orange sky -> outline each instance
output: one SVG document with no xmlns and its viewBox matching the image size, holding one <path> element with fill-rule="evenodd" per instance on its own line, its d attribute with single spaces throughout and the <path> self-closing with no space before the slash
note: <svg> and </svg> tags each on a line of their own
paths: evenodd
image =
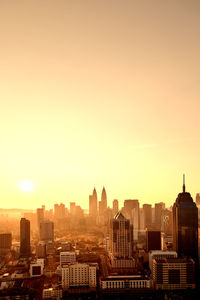
<svg viewBox="0 0 200 300">
<path fill-rule="evenodd" d="M 99 197 L 104 184 L 107 191 L 109 205 L 115 197 L 122 203 L 126 198 L 137 198 L 142 203 L 153 203 L 163 201 L 169 206 L 173 203 L 182 186 L 182 173 L 186 172 L 186 187 L 194 197 L 200 190 L 199 174 L 200 158 L 199 150 L 200 144 L 199 116 L 200 112 L 200 0 L 170 0 L 166 1 L 120 0 L 23 0 L 0 0 L 0 145 L 1 149 L 0 164 L 0 207 L 35 208 L 43 204 L 51 208 L 55 202 L 62 202 L 69 206 L 69 202 L 74 201 L 78 203 L 84 208 L 88 208 L 88 196 L 95 184 Z M 36 187 L 34 192 L 26 193 L 19 190 L 19 181 L 30 179 Z"/>
</svg>

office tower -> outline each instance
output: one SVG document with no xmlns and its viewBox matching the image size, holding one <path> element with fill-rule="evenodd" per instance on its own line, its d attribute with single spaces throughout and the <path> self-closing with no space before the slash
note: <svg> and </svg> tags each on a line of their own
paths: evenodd
<svg viewBox="0 0 200 300">
<path fill-rule="evenodd" d="M 130 220 L 126 219 L 122 214 L 123 213 L 118 212 L 118 214 L 111 221 L 111 231 L 110 242 L 111 250 L 112 254 L 116 257 L 123 258 L 130 258 L 132 255 L 132 228 L 130 224 Z"/>
<path fill-rule="evenodd" d="M 38 229 L 38 231 L 40 227 L 40 223 L 44 221 L 44 208 L 37 208 L 37 221 Z"/>
<path fill-rule="evenodd" d="M 39 258 L 46 258 L 46 245 L 44 241 L 40 241 L 38 245 L 36 247 L 36 257 Z"/>
<path fill-rule="evenodd" d="M 153 260 L 153 276 L 154 288 L 157 290 L 175 290 L 194 289 L 195 287 L 195 276 L 194 278 L 195 270 L 195 264 L 193 260 L 194 259 L 182 258 L 158 258 Z"/>
<path fill-rule="evenodd" d="M 44 221 L 40 223 L 40 241 L 49 242 L 54 242 L 54 224 L 53 222 L 48 220 L 44 220 Z"/>
<path fill-rule="evenodd" d="M 143 205 L 144 219 L 144 227 L 147 228 L 151 227 L 152 225 L 152 206 L 149 204 L 145 204 Z"/>
<path fill-rule="evenodd" d="M 151 231 L 147 229 L 146 230 L 146 249 L 148 253 L 151 250 L 161 250 L 161 232 L 159 231 Z"/>
<path fill-rule="evenodd" d="M 98 213 L 97 206 L 97 193 L 95 188 L 94 187 L 93 194 L 89 196 L 89 215 L 92 217 L 96 218 Z"/>
<path fill-rule="evenodd" d="M 159 203 L 155 203 L 155 219 L 154 223 L 156 228 L 159 230 L 161 229 L 161 222 L 162 212 L 164 208 L 165 210 L 165 204 L 161 202 Z"/>
<path fill-rule="evenodd" d="M 70 202 L 70 214 L 74 216 L 76 213 L 76 203 L 74 202 Z"/>
<path fill-rule="evenodd" d="M 118 213 L 119 209 L 119 203 L 117 199 L 114 199 L 113 202 L 113 216 L 114 216 Z"/>
<path fill-rule="evenodd" d="M 20 223 L 20 256 L 23 257 L 29 257 L 31 253 L 30 244 L 30 221 L 24 218 L 21 218 Z"/>
<path fill-rule="evenodd" d="M 55 221 L 64 219 L 66 215 L 66 211 L 65 206 L 63 203 L 60 203 L 60 205 L 58 204 L 54 204 L 54 217 Z"/>
<path fill-rule="evenodd" d="M 133 237 L 134 241 L 137 241 L 138 239 L 139 225 L 139 201 L 136 199 L 128 199 L 124 201 L 124 205 L 123 212 L 126 218 L 130 219 L 130 222 L 133 226 Z"/>
<path fill-rule="evenodd" d="M 195 203 L 194 203 L 190 193 L 185 191 L 185 177 L 183 180 L 183 192 L 179 194 L 173 206 L 173 249 L 177 252 L 179 257 L 183 257 L 184 256 L 193 258 L 196 264 L 198 263 L 198 210 Z"/>
<path fill-rule="evenodd" d="M 173 220 L 172 215 L 172 211 L 168 209 L 164 209 L 163 211 L 162 209 L 161 222 L 161 231 L 163 232 L 167 235 L 172 235 L 172 222 L 173 224 L 172 218 Z"/>
<path fill-rule="evenodd" d="M 0 254 L 3 254 L 1 255 L 5 254 L 11 250 L 12 237 L 11 233 L 0 233 Z"/>
<path fill-rule="evenodd" d="M 200 194 L 198 192 L 196 195 L 196 205 L 199 206 L 200 206 Z"/>
<path fill-rule="evenodd" d="M 104 214 L 107 209 L 107 197 L 105 188 L 103 186 L 101 197 L 101 201 L 99 203 L 99 215 L 102 216 Z"/>
<path fill-rule="evenodd" d="M 109 241 L 110 249 L 110 255 L 112 268 L 132 268 L 135 266 L 135 262 L 132 258 L 133 246 L 133 228 L 129 220 L 124 217 L 121 212 L 118 212 L 115 216 L 110 222 L 110 243 Z"/>
</svg>

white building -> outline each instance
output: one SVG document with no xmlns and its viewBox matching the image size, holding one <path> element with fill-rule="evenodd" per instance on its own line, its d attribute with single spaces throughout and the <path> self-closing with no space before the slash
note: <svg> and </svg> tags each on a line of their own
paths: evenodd
<svg viewBox="0 0 200 300">
<path fill-rule="evenodd" d="M 72 264 L 70 264 L 62 266 L 62 288 L 65 289 L 72 287 L 88 287 L 95 288 L 96 286 L 96 264 L 76 263 Z"/>
<path fill-rule="evenodd" d="M 151 250 L 149 253 L 149 267 L 151 271 L 152 274 L 153 268 L 153 259 L 171 258 L 177 258 L 177 252 L 173 251 L 169 251 L 157 250 Z"/>
<path fill-rule="evenodd" d="M 37 259 L 37 262 L 33 263 L 30 264 L 30 276 L 33 277 L 37 277 L 43 275 L 44 267 L 44 259 Z"/>
<path fill-rule="evenodd" d="M 60 252 L 60 265 L 62 266 L 63 264 L 72 263 L 76 262 L 76 256 L 75 252 L 69 251 L 65 251 L 67 252 Z"/>
<path fill-rule="evenodd" d="M 105 290 L 108 289 L 140 289 L 151 288 L 151 280 L 147 278 L 143 277 L 139 275 L 128 275 L 122 276 L 116 275 L 118 276 L 109 276 L 103 279 L 101 279 L 100 284 L 101 289 Z"/>
</svg>

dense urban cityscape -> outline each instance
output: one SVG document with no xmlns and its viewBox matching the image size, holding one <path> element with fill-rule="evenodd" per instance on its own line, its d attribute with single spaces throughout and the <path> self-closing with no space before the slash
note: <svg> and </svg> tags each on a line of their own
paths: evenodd
<svg viewBox="0 0 200 300">
<path fill-rule="evenodd" d="M 68 210 L 63 203 L 53 205 L 54 209 L 47 210 L 44 205 L 35 211 L 24 211 L 20 220 L 16 217 L 10 217 L 1 211 L 0 252 L 0 299 L 105 299 L 114 297 L 118 299 L 135 297 L 133 299 L 186 299 L 197 294 L 199 286 L 198 219 L 198 209 L 200 205 L 200 194 L 196 194 L 196 204 L 189 193 L 187 192 L 183 181 L 183 189 L 174 203 L 173 207 L 166 208 L 164 202 L 156 203 L 154 207 L 149 204 L 145 204 L 141 207 L 138 199 L 124 199 L 124 206 L 120 208 L 117 198 L 113 200 L 112 208 L 108 207 L 106 190 L 103 186 L 100 201 L 95 188 L 89 198 L 89 213 L 84 211 L 80 206 L 72 201 Z"/>
</svg>

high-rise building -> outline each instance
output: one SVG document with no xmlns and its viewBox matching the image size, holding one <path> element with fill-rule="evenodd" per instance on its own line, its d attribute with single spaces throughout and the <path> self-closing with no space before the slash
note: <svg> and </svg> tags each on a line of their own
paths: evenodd
<svg viewBox="0 0 200 300">
<path fill-rule="evenodd" d="M 132 257 L 132 231 L 132 227 L 130 224 L 130 220 L 125 218 L 120 211 L 118 214 L 111 221 L 110 242 L 111 252 L 115 257 L 120 258 L 128 258 Z"/>
<path fill-rule="evenodd" d="M 119 203 L 117 199 L 114 199 L 113 202 L 113 216 L 114 216 L 118 213 L 119 209 Z"/>
<path fill-rule="evenodd" d="M 131 224 L 130 225 L 130 220 L 125 218 L 121 212 L 118 212 L 115 216 L 110 222 L 110 241 L 109 239 L 110 252 L 111 264 L 113 269 L 133 268 L 135 266 L 135 262 L 132 257 L 133 249 L 133 228 Z"/>
<path fill-rule="evenodd" d="M 105 187 L 103 187 L 101 197 L 101 201 L 99 203 L 99 214 L 100 216 L 104 215 L 104 214 L 107 209 L 107 197 Z"/>
<path fill-rule="evenodd" d="M 146 249 L 148 253 L 151 250 L 161 250 L 161 232 L 159 231 L 153 231 L 146 229 Z"/>
<path fill-rule="evenodd" d="M 54 204 L 54 218 L 56 221 L 59 220 L 63 220 L 65 218 L 66 214 L 66 209 L 64 204 L 62 203 L 61 202 L 59 206 L 59 204 Z"/>
<path fill-rule="evenodd" d="M 26 257 L 30 256 L 31 252 L 30 245 L 30 221 L 24 218 L 21 218 L 20 223 L 20 256 L 22 257 Z"/>
<path fill-rule="evenodd" d="M 96 218 L 98 213 L 97 206 L 97 193 L 95 188 L 94 187 L 93 194 L 89 196 L 89 212 L 90 216 L 95 218 L 95 216 Z"/>
<path fill-rule="evenodd" d="M 37 208 L 37 219 L 38 231 L 40 227 L 40 223 L 44 221 L 44 207 L 40 208 Z"/>
<path fill-rule="evenodd" d="M 179 194 L 173 206 L 173 249 L 177 252 L 179 257 L 183 257 L 184 256 L 193 258 L 196 264 L 198 263 L 198 210 L 195 203 L 194 203 L 190 193 L 185 191 L 185 178 L 183 184 L 183 192 Z"/>
<path fill-rule="evenodd" d="M 144 204 L 143 206 L 144 218 L 144 227 L 147 228 L 148 228 L 152 226 L 152 205 L 148 204 Z"/>
<path fill-rule="evenodd" d="M 44 221 L 40 223 L 40 241 L 49 242 L 54 242 L 54 224 L 53 222 L 48 220 L 44 220 Z"/>
<path fill-rule="evenodd" d="M 154 223 L 157 229 L 160 230 L 161 228 L 161 224 L 162 212 L 165 208 L 165 204 L 162 202 L 158 203 L 155 203 L 155 218 Z"/>
<path fill-rule="evenodd" d="M 0 236 L 0 254 L 5 254 L 9 251 L 11 250 L 12 236 L 12 234 L 10 233 L 1 233 Z"/>
<path fill-rule="evenodd" d="M 130 219 L 130 222 L 133 226 L 133 237 L 134 241 L 136 241 L 138 240 L 139 224 L 139 201 L 136 199 L 128 199 L 124 201 L 124 205 L 123 212 L 126 218 Z"/>
</svg>

